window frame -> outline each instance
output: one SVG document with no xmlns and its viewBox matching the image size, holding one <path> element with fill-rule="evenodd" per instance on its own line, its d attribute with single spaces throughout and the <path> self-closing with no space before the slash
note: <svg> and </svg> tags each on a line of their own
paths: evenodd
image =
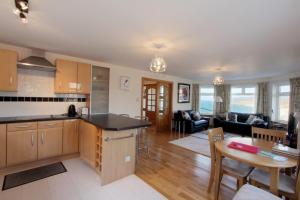
<svg viewBox="0 0 300 200">
<path fill-rule="evenodd" d="M 215 89 L 213 85 L 203 85 L 205 86 L 200 86 L 199 91 L 199 113 L 202 115 L 212 115 L 214 114 L 215 106 Z M 212 112 L 201 112 L 201 96 L 206 96 L 213 97 L 213 105 Z M 203 92 L 202 94 L 201 89 L 202 88 L 208 88 L 213 89 L 213 93 L 207 93 Z"/>
<path fill-rule="evenodd" d="M 280 92 L 280 87 L 283 86 L 290 86 L 290 83 L 288 82 L 277 82 L 272 84 L 272 116 L 272 121 L 276 122 L 287 123 L 288 121 L 288 119 L 284 120 L 279 119 L 280 113 L 280 111 L 279 100 L 281 96 L 288 96 L 290 99 L 290 91 L 288 92 Z"/>
<path fill-rule="evenodd" d="M 254 109 L 253 107 L 254 111 L 253 114 L 256 113 L 257 107 L 257 97 L 258 89 L 257 85 L 253 84 L 244 84 L 240 85 L 232 85 L 230 89 L 230 104 L 229 108 L 230 112 L 234 112 L 241 113 L 237 111 L 232 111 L 232 104 L 233 100 L 232 102 L 233 95 L 254 95 Z M 232 89 L 235 88 L 242 88 L 241 93 L 232 93 Z M 246 93 L 246 88 L 254 88 L 254 93 Z"/>
</svg>

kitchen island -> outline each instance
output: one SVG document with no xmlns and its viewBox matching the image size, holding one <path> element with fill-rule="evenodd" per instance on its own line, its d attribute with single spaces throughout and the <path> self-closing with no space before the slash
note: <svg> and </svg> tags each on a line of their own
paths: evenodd
<svg viewBox="0 0 300 200">
<path fill-rule="evenodd" d="M 64 149 L 71 149 L 66 147 L 71 145 L 73 150 L 67 152 L 72 153 L 79 152 L 81 158 L 98 172 L 101 178 L 101 184 L 104 185 L 134 173 L 135 169 L 136 145 L 136 136 L 138 128 L 146 127 L 151 125 L 149 122 L 112 114 L 101 114 L 97 115 L 69 117 L 65 115 L 34 116 L 18 117 L 5 117 L 0 118 L 1 134 L 2 142 L 6 148 L 1 152 L 2 162 L 0 157 L 0 167 L 8 167 L 34 161 L 62 155 L 64 154 Z M 45 152 L 41 157 L 39 154 L 40 152 Z M 70 124 L 74 124 L 73 128 Z"/>
</svg>

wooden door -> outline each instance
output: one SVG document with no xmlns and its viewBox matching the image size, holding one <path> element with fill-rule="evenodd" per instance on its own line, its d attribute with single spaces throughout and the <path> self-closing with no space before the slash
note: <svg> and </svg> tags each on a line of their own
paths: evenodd
<svg viewBox="0 0 300 200">
<path fill-rule="evenodd" d="M 78 74 L 77 83 L 78 81 L 77 89 L 77 93 L 86 94 L 90 94 L 91 86 L 91 65 L 89 64 L 82 63 L 78 63 Z"/>
<path fill-rule="evenodd" d="M 28 130 L 24 131 L 7 132 L 7 166 L 10 166 L 23 163 L 37 160 L 37 131 L 35 130 Z"/>
<path fill-rule="evenodd" d="M 172 101 L 171 103 L 172 88 L 172 84 L 165 82 L 158 82 L 157 87 L 157 93 L 158 91 L 157 98 L 157 130 L 160 131 L 170 130 L 171 112 L 171 107 Z"/>
<path fill-rule="evenodd" d="M 147 84 L 149 85 L 144 85 L 143 105 L 143 108 L 144 114 L 142 115 L 148 117 L 148 119 L 152 124 L 154 127 L 156 124 L 156 113 L 157 107 L 156 103 L 157 99 L 157 84 Z"/>
<path fill-rule="evenodd" d="M 79 129 L 79 145 L 80 157 L 89 164 L 93 167 L 95 167 L 96 159 L 96 151 L 97 135 L 98 129 L 93 125 L 89 123 L 85 122 L 81 120 L 80 122 Z"/>
<path fill-rule="evenodd" d="M 55 87 L 55 92 L 58 93 L 76 93 L 77 91 L 77 62 L 72 61 L 62 60 L 58 59 L 57 61 L 56 59 L 56 68 Z"/>
<path fill-rule="evenodd" d="M 38 159 L 42 159 L 51 157 L 58 156 L 62 154 L 62 128 L 60 127 L 58 128 L 38 129 Z"/>
<path fill-rule="evenodd" d="M 78 120 L 65 120 L 63 126 L 63 154 L 68 154 L 75 153 L 79 152 L 79 143 L 78 124 Z"/>
<path fill-rule="evenodd" d="M 1 71 L 0 76 L 0 91 L 17 91 L 17 63 L 18 57 L 17 52 L 13 51 L 5 50 L 0 50 L 0 67 Z"/>
<path fill-rule="evenodd" d="M 6 167 L 6 124 L 0 124 L 0 168 Z"/>
</svg>

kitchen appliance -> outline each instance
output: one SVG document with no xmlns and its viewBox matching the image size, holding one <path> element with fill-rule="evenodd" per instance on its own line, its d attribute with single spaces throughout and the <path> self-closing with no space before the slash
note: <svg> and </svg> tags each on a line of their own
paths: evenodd
<svg viewBox="0 0 300 200">
<path fill-rule="evenodd" d="M 87 107 L 83 107 L 82 109 L 81 107 L 81 115 L 88 115 L 89 113 L 89 109 Z"/>
<path fill-rule="evenodd" d="M 75 105 L 71 104 L 68 109 L 68 116 L 71 117 L 75 117 L 77 114 L 76 110 Z"/>
</svg>

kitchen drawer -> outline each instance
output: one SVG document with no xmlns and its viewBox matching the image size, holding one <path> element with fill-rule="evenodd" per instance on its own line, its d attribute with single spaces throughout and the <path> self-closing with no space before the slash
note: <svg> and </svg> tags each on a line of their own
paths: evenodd
<svg viewBox="0 0 300 200">
<path fill-rule="evenodd" d="M 24 123 L 12 123 L 7 125 L 7 131 L 10 132 L 20 131 L 31 130 L 36 130 L 37 128 L 37 122 L 28 122 Z"/>
<path fill-rule="evenodd" d="M 58 128 L 63 127 L 63 121 L 61 120 L 54 120 L 50 121 L 44 121 L 38 122 L 38 129 L 43 129 L 54 128 Z"/>
</svg>

